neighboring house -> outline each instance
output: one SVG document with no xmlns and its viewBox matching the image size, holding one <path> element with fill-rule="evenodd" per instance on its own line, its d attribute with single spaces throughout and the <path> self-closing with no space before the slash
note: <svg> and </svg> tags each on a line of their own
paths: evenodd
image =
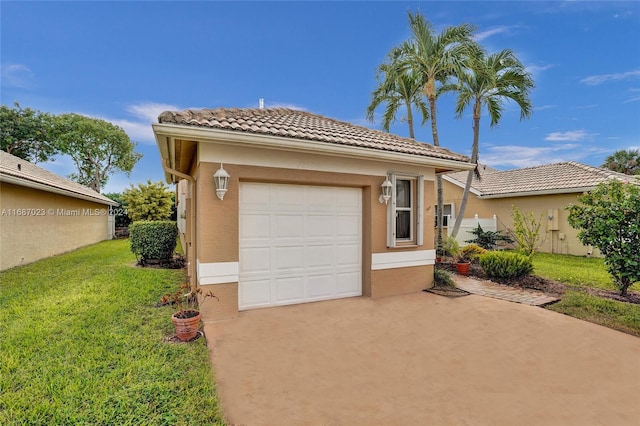
<svg viewBox="0 0 640 426">
<path fill-rule="evenodd" d="M 584 256 L 599 255 L 597 249 L 581 245 L 577 237 L 578 231 L 568 224 L 566 207 L 578 203 L 578 196 L 593 189 L 599 184 L 613 178 L 630 181 L 630 176 L 574 162 L 563 162 L 533 167 L 504 171 L 500 171 L 484 166 L 480 166 L 480 180 L 474 177 L 464 216 L 468 226 L 473 228 L 475 220 L 471 218 L 491 219 L 495 216 L 498 230 L 506 231 L 513 230 L 512 206 L 516 206 L 523 212 L 532 211 L 536 219 L 542 218 L 542 228 L 544 243 L 539 251 Z M 447 223 L 452 227 L 461 201 L 467 176 L 465 172 L 445 175 L 443 189 L 445 201 L 445 214 L 452 214 Z M 461 231 L 456 239 L 463 244 L 474 236 Z"/>
<path fill-rule="evenodd" d="M 202 307 L 205 320 L 232 318 L 241 310 L 363 295 L 373 297 L 420 291 L 432 285 L 435 256 L 432 201 L 436 173 L 473 168 L 467 157 L 427 144 L 305 112 L 286 109 L 213 109 L 162 113 L 153 127 L 168 182 L 178 182 L 180 231 L 185 240 L 192 286 L 217 294 L 219 302 L 206 302 Z M 229 174 L 228 191 L 217 196 L 214 174 L 225 173 Z M 388 205 L 381 198 L 383 183 L 390 191 Z"/>
<path fill-rule="evenodd" d="M 119 205 L 113 201 L 89 188 L 45 170 L 27 161 L 0 150 L 0 270 L 2 270 L 32 262 L 104 240 L 112 238 L 114 222 L 109 214 L 109 207 Z"/>
</svg>

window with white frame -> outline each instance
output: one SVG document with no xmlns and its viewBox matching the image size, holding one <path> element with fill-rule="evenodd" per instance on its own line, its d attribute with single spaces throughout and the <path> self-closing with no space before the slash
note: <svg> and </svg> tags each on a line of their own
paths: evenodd
<svg viewBox="0 0 640 426">
<path fill-rule="evenodd" d="M 455 208 L 454 204 L 443 204 L 443 227 L 447 227 L 450 225 L 454 225 L 450 222 L 455 220 Z M 436 204 L 434 207 L 435 208 L 434 223 L 434 227 L 437 227 L 437 213 L 438 209 Z"/>
<path fill-rule="evenodd" d="M 423 244 L 423 216 L 424 194 L 424 183 L 423 176 L 398 174 L 393 173 L 388 177 L 392 184 L 392 194 L 390 202 L 388 204 L 388 220 L 387 247 L 396 247 L 406 245 L 417 245 L 419 246 Z"/>
</svg>

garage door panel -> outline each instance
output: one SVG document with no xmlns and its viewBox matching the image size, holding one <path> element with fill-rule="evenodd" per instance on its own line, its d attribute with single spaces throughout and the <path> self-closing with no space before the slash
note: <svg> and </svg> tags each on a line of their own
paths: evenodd
<svg viewBox="0 0 640 426">
<path fill-rule="evenodd" d="M 276 278 L 274 280 L 276 288 L 276 292 L 277 298 L 276 303 L 288 303 L 300 301 L 303 301 L 305 297 L 304 288 L 304 280 L 303 276 L 293 276 L 295 277 Z"/>
<path fill-rule="evenodd" d="M 239 287 L 239 303 L 241 306 L 250 307 L 269 306 L 271 303 L 271 291 L 270 280 L 266 279 L 260 280 L 243 280 L 243 285 Z"/>
<path fill-rule="evenodd" d="M 334 249 L 334 245 L 317 245 L 313 246 L 309 246 L 307 249 L 306 258 L 306 264 L 307 268 L 317 268 L 321 267 L 328 268 L 333 266 Z"/>
<path fill-rule="evenodd" d="M 360 236 L 361 230 L 361 221 L 360 216 L 354 215 L 340 215 L 336 217 L 336 233 L 342 238 L 355 238 Z"/>
<path fill-rule="evenodd" d="M 301 244 L 297 246 L 288 246 L 274 247 L 273 250 L 275 263 L 272 267 L 272 271 L 276 273 L 286 273 L 292 270 L 303 270 L 305 266 L 304 259 L 305 259 L 304 252 L 304 248 Z"/>
<path fill-rule="evenodd" d="M 360 273 L 354 272 L 346 272 L 344 273 L 338 273 L 336 279 L 337 288 L 336 289 L 336 293 L 340 295 L 347 296 L 361 295 L 361 280 Z"/>
<path fill-rule="evenodd" d="M 245 247 L 240 249 L 240 253 L 239 272 L 242 273 L 257 273 L 255 272 L 268 273 L 271 269 L 271 252 L 269 247 Z"/>
<path fill-rule="evenodd" d="M 240 245 L 239 306 L 241 310 L 257 307 L 282 305 L 361 295 L 362 255 L 361 203 L 362 193 L 361 189 L 274 184 L 240 183 Z M 257 201 L 250 197 L 258 197 Z"/>
<path fill-rule="evenodd" d="M 335 234 L 335 216 L 311 214 L 307 216 L 307 237 L 312 239 L 319 238 L 332 238 Z"/>
<path fill-rule="evenodd" d="M 310 275 L 308 278 L 308 297 L 313 299 L 326 298 L 330 298 L 335 292 L 335 274 L 322 274 L 320 275 Z"/>
<path fill-rule="evenodd" d="M 336 246 L 337 251 L 337 255 L 336 257 L 338 266 L 350 266 L 355 267 L 361 265 L 361 249 L 359 245 L 353 244 L 342 244 Z"/>
<path fill-rule="evenodd" d="M 299 215 L 287 214 L 279 214 L 274 217 L 275 226 L 273 236 L 275 239 L 292 238 L 296 238 L 303 239 L 305 236 L 305 219 Z"/>
<path fill-rule="evenodd" d="M 257 239 L 270 240 L 270 231 L 271 227 L 270 225 L 271 219 L 269 213 L 265 214 L 246 214 L 240 217 L 240 239 L 250 239 L 255 241 Z"/>
<path fill-rule="evenodd" d="M 242 190 L 240 193 L 240 201 L 244 211 L 268 210 L 271 203 L 270 187 L 262 184 L 246 183 L 242 183 Z"/>
</svg>

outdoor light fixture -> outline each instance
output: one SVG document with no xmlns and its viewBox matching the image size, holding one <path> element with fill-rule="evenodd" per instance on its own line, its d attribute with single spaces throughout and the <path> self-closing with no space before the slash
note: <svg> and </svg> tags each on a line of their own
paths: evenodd
<svg viewBox="0 0 640 426">
<path fill-rule="evenodd" d="M 381 184 L 381 194 L 379 197 L 379 202 L 382 203 L 387 204 L 391 196 L 393 184 L 388 180 L 388 177 L 385 177 L 385 181 Z"/>
<path fill-rule="evenodd" d="M 227 191 L 230 176 L 228 172 L 224 168 L 221 162 L 221 166 L 214 175 L 214 179 L 216 188 L 216 194 L 219 199 L 223 200 L 224 196 Z"/>
</svg>

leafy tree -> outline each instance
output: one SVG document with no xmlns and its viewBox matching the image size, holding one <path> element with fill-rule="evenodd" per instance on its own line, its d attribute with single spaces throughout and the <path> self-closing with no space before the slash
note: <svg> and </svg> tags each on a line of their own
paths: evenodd
<svg viewBox="0 0 640 426">
<path fill-rule="evenodd" d="M 514 229 L 513 234 L 515 241 L 518 245 L 518 250 L 524 254 L 529 256 L 534 254 L 542 244 L 546 236 L 546 229 L 541 233 L 542 224 L 545 216 L 543 212 L 537 221 L 532 211 L 523 212 L 516 206 L 512 206 L 511 210 L 511 214 L 514 221 Z"/>
<path fill-rule="evenodd" d="M 146 184 L 138 184 L 137 188 L 132 185 L 131 188 L 125 190 L 121 197 L 123 201 L 127 203 L 127 213 L 132 221 L 158 221 L 167 220 L 172 216 L 173 199 L 172 194 L 168 187 L 161 181 L 152 183 L 149 179 Z"/>
<path fill-rule="evenodd" d="M 107 121 L 71 113 L 57 116 L 55 120 L 55 134 L 56 142 L 62 153 L 69 155 L 76 164 L 77 172 L 69 176 L 74 180 L 99 192 L 106 183 L 110 175 L 118 171 L 125 172 L 128 176 L 142 155 L 134 151 L 137 144 L 131 141 L 123 129 Z"/>
<path fill-rule="evenodd" d="M 640 175 L 640 150 L 619 150 L 608 156 L 604 161 L 601 167 L 617 172 L 629 175 Z"/>
<path fill-rule="evenodd" d="M 411 32 L 411 38 L 399 47 L 403 55 L 402 65 L 418 77 L 429 104 L 429 109 L 434 146 L 440 146 L 437 128 L 437 119 L 436 100 L 442 92 L 441 88 L 450 80 L 463 74 L 469 65 L 470 59 L 478 54 L 479 47 L 473 40 L 474 27 L 468 24 L 464 24 L 445 28 L 441 33 L 437 35 L 429 21 L 419 14 L 408 13 Z M 436 218 L 437 226 L 436 245 L 438 250 L 442 245 L 443 217 L 443 193 L 442 178 L 439 174 L 436 179 L 437 189 L 437 205 Z"/>
<path fill-rule="evenodd" d="M 605 263 L 621 295 L 626 295 L 629 287 L 634 283 L 640 281 L 640 182 L 633 183 L 623 182 L 616 179 L 612 179 L 607 182 L 602 183 L 588 193 L 577 198 L 583 205 L 572 205 L 568 207 L 569 213 L 568 221 L 571 226 L 579 230 L 578 237 L 584 245 L 592 245 L 598 248 L 605 257 Z"/>
<path fill-rule="evenodd" d="M 128 203 L 122 198 L 122 194 L 118 193 L 108 193 L 103 195 L 107 196 L 106 197 L 118 203 L 119 203 L 119 207 L 111 210 L 115 212 L 115 227 L 126 227 L 130 225 L 132 221 L 126 213 L 128 207 Z"/>
<path fill-rule="evenodd" d="M 485 107 L 490 117 L 490 127 L 497 125 L 502 116 L 505 101 L 513 101 L 520 107 L 520 120 L 530 117 L 533 109 L 529 96 L 530 91 L 534 88 L 534 83 L 531 75 L 511 50 L 505 49 L 497 53 L 487 56 L 480 52 L 471 63 L 471 71 L 458 75 L 458 84 L 445 87 L 445 90 L 456 90 L 458 94 L 456 109 L 457 117 L 461 118 L 468 107 L 472 107 L 473 135 L 471 162 L 478 164 L 480 120 Z M 451 235 L 456 236 L 459 230 L 468 199 L 474 172 L 469 170 L 458 214 Z"/>
<path fill-rule="evenodd" d="M 374 112 L 381 104 L 386 103 L 386 107 L 382 120 L 382 129 L 388 132 L 397 115 L 400 108 L 405 107 L 407 115 L 406 119 L 409 129 L 410 138 L 415 140 L 413 110 L 414 105 L 422 115 L 422 125 L 429 119 L 429 112 L 422 93 L 423 86 L 418 76 L 409 69 L 403 67 L 401 62 L 402 50 L 394 47 L 387 56 L 388 61 L 379 66 L 377 72 L 377 78 L 379 85 L 371 95 L 371 102 L 367 109 L 367 118 L 370 122 L 374 122 Z"/>
<path fill-rule="evenodd" d="M 51 142 L 53 121 L 50 114 L 27 108 L 23 108 L 15 101 L 13 109 L 5 105 L 0 105 L 0 149 L 21 158 L 34 163 L 46 161 L 55 155 L 58 151 L 57 147 Z"/>
</svg>

